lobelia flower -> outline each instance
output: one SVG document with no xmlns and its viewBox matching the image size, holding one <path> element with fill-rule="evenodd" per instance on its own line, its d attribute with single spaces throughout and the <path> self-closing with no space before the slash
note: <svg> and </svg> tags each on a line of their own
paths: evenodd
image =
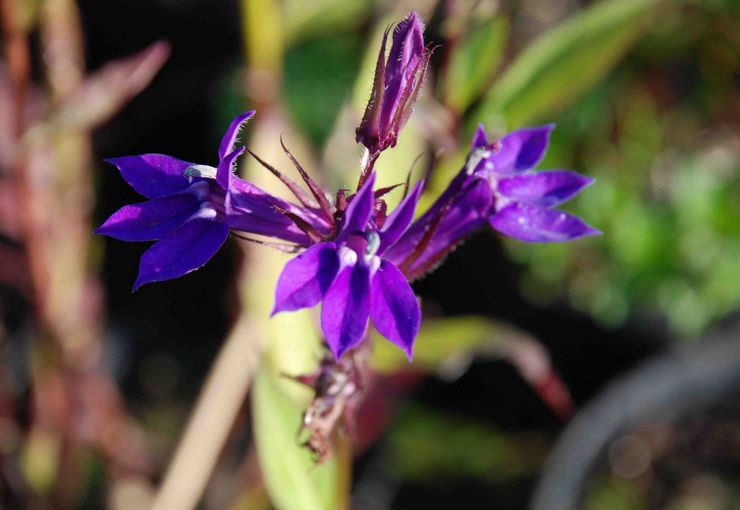
<svg viewBox="0 0 740 510">
<path fill-rule="evenodd" d="M 410 225 L 423 185 L 418 183 L 387 219 L 379 214 L 373 189 L 375 177 L 373 172 L 351 200 L 334 239 L 316 244 L 287 263 L 278 280 L 273 314 L 306 308 L 322 303 L 321 324 L 327 343 L 335 358 L 339 359 L 343 353 L 359 344 L 364 337 L 370 319 L 383 336 L 403 349 L 410 361 L 421 318 L 419 304 L 405 276 L 393 263 L 385 259 L 384 255 L 397 241 Z"/>
<path fill-rule="evenodd" d="M 158 241 L 142 254 L 134 290 L 146 283 L 176 278 L 199 268 L 212 258 L 225 241 L 231 229 L 277 236 L 281 239 L 303 245 L 311 244 L 310 238 L 277 209 L 291 210 L 295 207 L 262 191 L 250 184 L 235 177 L 232 172 L 233 164 L 245 147 L 235 147 L 239 129 L 255 114 L 253 109 L 237 117 L 228 128 L 219 146 L 219 162 L 217 167 L 195 164 L 160 154 L 148 154 L 108 159 L 132 188 L 150 200 L 125 206 L 110 216 L 95 232 L 125 241 Z M 225 207 L 227 194 L 242 204 L 242 212 L 248 210 L 249 214 L 228 214 Z M 309 210 L 300 213 L 321 226 Z"/>
<path fill-rule="evenodd" d="M 385 32 L 377 61 L 372 92 L 361 123 L 356 132 L 356 140 L 367 148 L 374 157 L 386 148 L 395 146 L 400 131 L 410 116 L 418 93 L 423 83 L 428 65 L 430 53 L 424 46 L 423 36 L 424 26 L 416 12 L 412 12 L 394 28 L 393 43 L 387 59 L 385 58 L 388 30 Z"/>
<path fill-rule="evenodd" d="M 110 159 L 133 188 L 151 200 L 126 206 L 112 215 L 96 232 L 127 241 L 158 241 L 143 254 L 134 289 L 146 283 L 179 277 L 204 265 L 223 244 L 230 231 L 270 237 L 285 244 L 276 244 L 249 237 L 245 239 L 292 251 L 306 250 L 286 264 L 277 284 L 274 313 L 311 307 L 323 301 L 321 324 L 330 349 L 336 358 L 363 340 L 370 318 L 380 333 L 402 348 L 410 359 L 420 321 L 420 310 L 416 297 L 406 279 L 396 266 L 384 259 L 384 253 L 395 244 L 411 223 L 422 188 L 419 182 L 388 217 L 385 213 L 385 204 L 380 197 L 391 189 L 373 191 L 375 174 L 371 173 L 357 193 L 347 199 L 340 191 L 335 207 L 330 204 L 323 190 L 312 180 L 283 145 L 311 193 L 306 193 L 295 183 L 250 152 L 288 187 L 298 200 L 299 205 L 280 199 L 237 177 L 232 171 L 235 159 L 248 149 L 235 144 L 239 129 L 255 113 L 251 111 L 236 117 L 220 144 L 218 168 L 194 164 L 156 153 Z"/>
<path fill-rule="evenodd" d="M 370 158 L 362 169 L 356 193 L 350 196 L 340 189 L 333 204 L 283 144 L 284 149 L 309 191 L 305 190 L 245 147 L 236 145 L 239 130 L 255 111 L 248 111 L 233 120 L 220 143 L 218 167 L 194 164 L 156 153 L 111 159 L 126 181 L 149 201 L 122 207 L 96 231 L 126 241 L 157 241 L 142 256 L 134 290 L 145 283 L 175 278 L 201 267 L 216 253 L 230 232 L 241 238 L 299 254 L 286 264 L 277 282 L 273 314 L 321 305 L 321 325 L 327 344 L 336 360 L 363 340 L 370 320 L 380 333 L 411 357 L 421 317 L 419 304 L 409 282 L 433 269 L 462 239 L 486 224 L 506 235 L 527 242 L 558 242 L 600 233 L 577 217 L 554 208 L 594 181 L 569 170 L 533 171 L 546 152 L 552 125 L 514 131 L 499 141 L 490 142 L 481 125 L 475 135 L 465 165 L 427 212 L 412 221 L 424 182 L 417 183 L 389 216 L 382 196 L 395 187 L 374 190 L 373 164 L 381 151 L 396 144 L 398 133 L 409 116 L 426 71 L 429 55 L 423 44 L 423 24 L 413 12 L 394 29 L 392 50 L 385 61 L 386 31 L 378 61 L 372 95 L 357 134 L 357 141 L 367 147 Z M 233 171 L 235 159 L 247 151 L 279 179 L 296 198 L 297 204 L 278 198 L 237 177 Z"/>
<path fill-rule="evenodd" d="M 417 278 L 430 270 L 466 236 L 487 223 L 496 230 L 510 237 L 527 242 L 563 242 L 601 233 L 576 216 L 554 208 L 578 194 L 584 188 L 593 183 L 593 179 L 569 170 L 532 171 L 544 157 L 554 125 L 550 124 L 538 127 L 521 129 L 504 136 L 500 141 L 490 142 L 481 124 L 473 139 L 470 153 L 463 168 L 429 210 L 414 223 L 387 255 L 388 259 L 400 266 L 410 279 Z"/>
</svg>

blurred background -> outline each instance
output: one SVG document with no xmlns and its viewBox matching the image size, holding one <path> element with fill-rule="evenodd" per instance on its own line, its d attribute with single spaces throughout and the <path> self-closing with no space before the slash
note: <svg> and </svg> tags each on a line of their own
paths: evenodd
<svg viewBox="0 0 740 510">
<path fill-rule="evenodd" d="M 202 269 L 184 277 L 130 291 L 145 245 L 92 236 L 93 229 L 121 206 L 141 200 L 102 158 L 155 152 L 213 165 L 220 136 L 232 118 L 249 107 L 259 109 L 244 139 L 279 168 L 290 165 L 277 151 L 280 133 L 329 189 L 354 182 L 361 152 L 352 139 L 369 93 L 382 30 L 416 8 L 427 22 L 426 41 L 436 48 L 426 86 L 397 149 L 378 161 L 382 181 L 401 182 L 416 159 L 416 174 L 430 173 L 432 199 L 460 166 L 473 128 L 480 121 L 496 136 L 526 125 L 557 122 L 543 168 L 569 168 L 597 179 L 568 209 L 603 231 L 603 236 L 560 245 L 523 245 L 484 230 L 459 247 L 439 269 L 414 284 L 426 319 L 412 366 L 378 341 L 354 436 L 351 479 L 334 484 L 350 492 L 352 509 L 448 508 L 727 509 L 740 508 L 740 210 L 739 4 L 733 0 L 499 0 L 318 0 L 310 3 L 297 0 L 2 0 L 4 56 L 0 69 L 0 500 L 1 508 L 147 508 L 163 478 L 195 402 L 231 328 L 251 299 L 271 307 L 274 277 L 245 297 L 245 276 L 258 258 L 233 239 Z M 263 460 L 281 452 L 266 449 L 258 431 L 260 407 L 243 397 L 208 480 L 198 508 L 327 508 L 347 505 L 346 498 L 315 507 L 276 492 L 298 493 L 308 468 L 292 479 Z M 284 422 L 290 448 L 297 445 L 298 420 Z M 244 171 L 253 177 L 261 170 L 248 162 Z"/>
</svg>

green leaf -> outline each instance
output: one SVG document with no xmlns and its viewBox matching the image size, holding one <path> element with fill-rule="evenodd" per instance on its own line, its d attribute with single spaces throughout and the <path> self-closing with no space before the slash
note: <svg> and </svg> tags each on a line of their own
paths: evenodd
<svg viewBox="0 0 740 510">
<path fill-rule="evenodd" d="M 338 489 L 341 480 L 340 465 L 335 456 L 318 466 L 311 460 L 307 451 L 298 444 L 297 432 L 306 403 L 297 403 L 282 391 L 277 380 L 268 363 L 262 362 L 254 384 L 252 403 L 254 434 L 262 472 L 273 504 L 280 510 L 322 510 L 339 508 L 343 505 L 344 497 Z"/>
<path fill-rule="evenodd" d="M 546 117 L 569 103 L 589 89 L 609 72 L 624 53 L 631 47 L 653 18 L 651 11 L 659 0 L 605 0 L 568 19 L 536 40 L 521 53 L 489 92 L 473 117 L 470 126 L 480 121 L 489 123 L 498 116 L 511 128 Z"/>
<path fill-rule="evenodd" d="M 509 326 L 484 317 L 472 316 L 463 316 L 424 320 L 415 344 L 413 368 L 429 371 L 436 371 L 447 367 L 451 368 L 469 359 L 470 355 L 484 353 L 501 354 L 503 343 L 525 337 L 523 333 Z M 378 341 L 374 342 L 372 364 L 376 370 L 386 373 L 394 372 L 408 366 L 408 362 L 401 350 L 378 335 Z"/>
<path fill-rule="evenodd" d="M 447 81 L 445 87 L 446 103 L 458 112 L 462 112 L 476 100 L 489 84 L 501 61 L 508 36 L 510 27 L 508 19 L 502 16 L 498 16 L 488 20 L 484 23 L 472 27 L 460 44 L 452 53 Z"/>
</svg>

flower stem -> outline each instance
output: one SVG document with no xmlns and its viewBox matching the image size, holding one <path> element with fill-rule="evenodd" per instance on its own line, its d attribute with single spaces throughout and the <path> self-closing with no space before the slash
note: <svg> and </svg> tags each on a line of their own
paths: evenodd
<svg viewBox="0 0 740 510">
<path fill-rule="evenodd" d="M 371 153 L 369 149 L 365 149 L 361 161 L 361 172 L 357 187 L 358 191 L 364 184 L 366 180 L 372 172 L 374 168 L 375 163 L 378 158 L 380 153 L 378 152 Z"/>
</svg>

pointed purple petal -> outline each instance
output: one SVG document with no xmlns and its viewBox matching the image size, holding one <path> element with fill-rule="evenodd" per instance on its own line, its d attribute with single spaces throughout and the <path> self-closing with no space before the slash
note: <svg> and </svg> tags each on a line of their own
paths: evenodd
<svg viewBox="0 0 740 510">
<path fill-rule="evenodd" d="M 581 237 L 600 234 L 601 232 L 587 224 L 579 218 L 571 214 L 559 210 L 547 209 L 520 203 L 515 203 L 504 208 L 489 218 L 490 225 L 496 230 L 510 237 L 527 242 L 562 242 L 576 239 Z"/>
<path fill-rule="evenodd" d="M 198 211 L 201 202 L 194 194 L 186 193 L 180 193 L 140 203 L 133 204 L 123 207 L 108 218 L 105 223 L 97 229 L 96 233 L 106 235 L 124 241 L 146 241 L 159 239 L 180 225 Z"/>
<path fill-rule="evenodd" d="M 224 156 L 219 162 L 216 174 L 216 180 L 221 187 L 225 189 L 228 189 L 230 177 L 235 171 L 234 166 L 236 159 L 245 152 L 245 147 L 242 146 Z"/>
<path fill-rule="evenodd" d="M 378 254 L 380 255 L 392 246 L 403 234 L 407 230 L 413 219 L 416 206 L 424 186 L 424 181 L 420 181 L 414 187 L 394 210 L 392 214 L 387 218 L 379 234 L 381 242 Z"/>
<path fill-rule="evenodd" d="M 410 91 L 414 88 L 417 72 L 424 59 L 425 51 L 423 37 L 424 26 L 417 13 L 412 11 L 408 16 L 395 27 L 392 38 L 393 42 L 388 56 L 385 73 L 385 86 L 380 120 L 381 132 L 392 127 L 393 119 L 398 116 L 398 110 L 405 107 L 404 98 L 408 99 Z"/>
<path fill-rule="evenodd" d="M 577 194 L 585 187 L 593 183 L 594 179 L 582 175 L 574 171 L 560 170 L 553 171 L 526 172 L 502 178 L 497 182 L 497 191 L 504 195 L 517 201 L 541 207 L 549 208 L 565 202 Z"/>
<path fill-rule="evenodd" d="M 386 338 L 403 349 L 410 362 L 412 358 L 413 344 L 419 330 L 421 315 L 419 304 L 413 291 L 406 279 L 399 269 L 389 262 L 383 261 L 373 278 L 372 287 L 372 296 L 370 310 L 370 316 L 377 330 Z"/>
<path fill-rule="evenodd" d="M 510 133 L 501 139 L 501 149 L 487 159 L 494 164 L 494 170 L 499 173 L 507 173 L 528 170 L 537 166 L 544 156 L 547 150 L 550 134 L 554 128 L 555 124 L 548 124 L 542 126 L 517 130 Z"/>
<path fill-rule="evenodd" d="M 407 67 L 421 59 L 421 55 L 424 50 L 423 34 L 424 30 L 424 25 L 419 16 L 414 10 L 408 14 L 406 18 L 397 24 L 393 31 L 392 40 L 392 46 L 388 58 L 388 74 L 400 73 L 407 71 Z"/>
<path fill-rule="evenodd" d="M 375 173 L 372 173 L 367 179 L 360 190 L 352 198 L 345 212 L 338 239 L 343 240 L 349 235 L 358 232 L 364 232 L 366 228 L 374 206 L 374 197 L 373 188 L 375 180 Z"/>
<path fill-rule="evenodd" d="M 183 275 L 199 268 L 212 258 L 222 245 L 228 236 L 229 230 L 228 226 L 216 220 L 216 212 L 208 208 L 203 208 L 182 225 L 154 244 L 142 255 L 140 263 L 138 276 L 133 288 L 135 290 L 147 283 L 172 279 Z"/>
<path fill-rule="evenodd" d="M 480 123 L 477 128 L 472 140 L 471 145 L 471 151 L 477 148 L 486 147 L 488 144 L 488 139 L 486 134 L 484 124 Z"/>
<path fill-rule="evenodd" d="M 329 289 L 323 301 L 321 315 L 321 324 L 327 343 L 335 358 L 339 359 L 343 353 L 360 343 L 364 337 L 367 327 L 371 292 L 370 285 L 370 269 L 360 262 L 353 266 L 348 266 L 343 269 Z"/>
<path fill-rule="evenodd" d="M 148 198 L 157 198 L 184 190 L 190 185 L 189 180 L 183 176 L 184 172 L 192 164 L 169 156 L 158 154 L 145 154 L 134 156 L 128 156 L 106 159 L 105 161 L 114 165 L 118 168 L 122 176 L 132 188 L 142 195 Z"/>
<path fill-rule="evenodd" d="M 291 311 L 314 306 L 320 302 L 336 277 L 339 267 L 339 260 L 334 242 L 316 244 L 288 262 L 285 266 L 277 282 L 273 315 L 283 311 Z"/>
<path fill-rule="evenodd" d="M 241 114 L 234 119 L 226 131 L 220 143 L 219 149 L 218 151 L 219 159 L 223 159 L 228 154 L 232 152 L 240 131 L 245 123 L 255 114 L 255 110 L 251 110 Z"/>
</svg>

